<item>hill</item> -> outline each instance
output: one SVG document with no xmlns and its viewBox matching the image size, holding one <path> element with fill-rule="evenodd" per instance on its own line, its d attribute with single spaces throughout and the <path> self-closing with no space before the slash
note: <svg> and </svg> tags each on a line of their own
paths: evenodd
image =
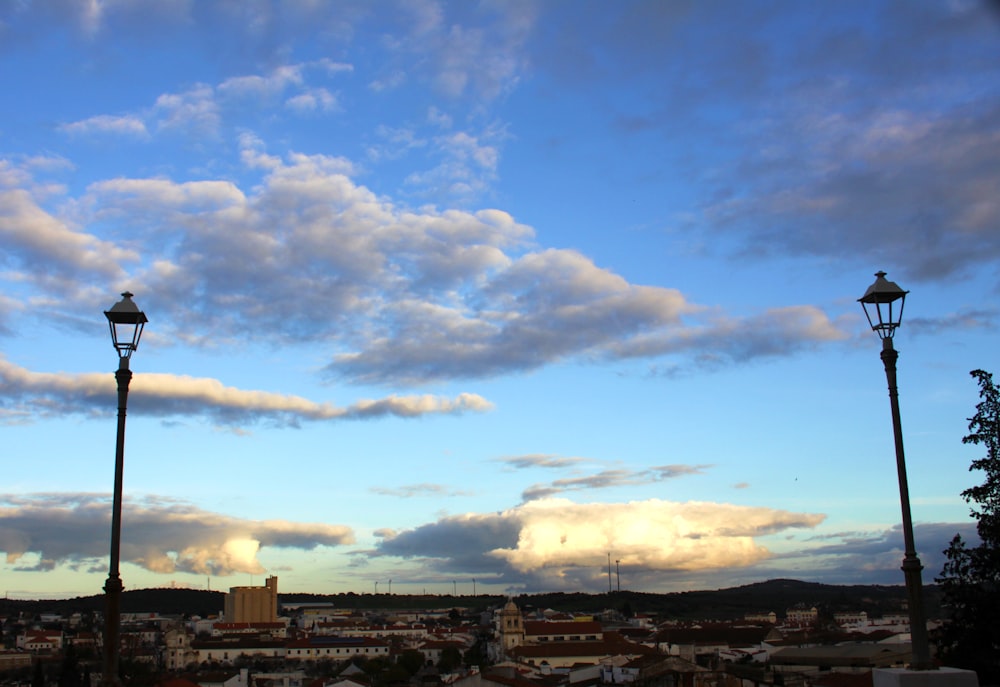
<svg viewBox="0 0 1000 687">
<path fill-rule="evenodd" d="M 864 610 L 872 617 L 902 612 L 907 596 L 904 586 L 853 585 L 849 586 L 820 584 L 786 579 L 778 579 L 727 589 L 655 594 L 625 591 L 596 594 L 572 593 L 546 593 L 516 596 L 514 600 L 520 607 L 596 613 L 611 609 L 627 612 L 642 612 L 673 619 L 718 619 L 739 618 L 748 613 L 774 611 L 780 618 L 787 608 L 799 603 L 820 607 L 828 612 Z M 493 595 L 401 595 L 348 593 L 331 595 L 294 593 L 279 595 L 279 603 L 330 602 L 334 607 L 361 610 L 376 609 L 385 610 L 463 608 L 476 611 L 498 606 L 506 601 L 506 597 Z M 203 617 L 220 613 L 224 605 L 224 593 L 217 591 L 165 588 L 124 591 L 121 598 L 122 613 L 158 613 L 168 615 L 197 615 Z M 105 606 L 103 594 L 63 600 L 0 600 L 0 616 L 22 611 L 34 614 L 46 613 L 101 612 Z M 926 586 L 925 603 L 928 618 L 940 616 L 940 594 L 937 586 Z"/>
</svg>

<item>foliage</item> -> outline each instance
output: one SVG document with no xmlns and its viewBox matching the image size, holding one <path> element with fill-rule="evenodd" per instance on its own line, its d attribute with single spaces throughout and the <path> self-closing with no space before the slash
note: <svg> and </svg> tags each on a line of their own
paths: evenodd
<svg viewBox="0 0 1000 687">
<path fill-rule="evenodd" d="M 397 657 L 397 664 L 407 672 L 407 677 L 411 677 L 417 673 L 423 666 L 425 661 L 424 656 L 420 651 L 413 649 L 406 649 Z"/>
<path fill-rule="evenodd" d="M 127 656 L 120 657 L 120 670 L 121 680 L 123 684 L 129 687 L 152 687 L 157 682 L 157 674 L 155 666 L 148 662 L 136 660 Z"/>
<path fill-rule="evenodd" d="M 78 659 L 73 644 L 69 644 L 66 648 L 63 660 L 61 664 L 57 682 L 58 687 L 82 687 L 83 685 L 81 672 Z"/>
<path fill-rule="evenodd" d="M 36 660 L 34 664 L 34 672 L 31 683 L 31 687 L 46 687 L 46 679 L 43 666 L 41 660 Z"/>
<path fill-rule="evenodd" d="M 491 664 L 488 657 L 487 643 L 483 636 L 479 636 L 476 641 L 475 644 L 467 649 L 463 656 L 463 661 L 466 666 L 477 666 L 482 669 Z"/>
<path fill-rule="evenodd" d="M 461 652 L 456 647 L 446 647 L 441 652 L 440 658 L 436 666 L 441 673 L 448 673 L 452 672 L 461 665 L 463 661 Z"/>
<path fill-rule="evenodd" d="M 941 586 L 943 599 L 950 616 L 936 636 L 940 658 L 946 665 L 976 670 L 981 684 L 1000 683 L 1000 597 L 1000 391 L 994 383 L 991 374 L 979 369 L 970 372 L 979 385 L 981 401 L 977 404 L 975 415 L 969 419 L 969 434 L 962 439 L 963 443 L 984 447 L 985 456 L 972 461 L 969 471 L 981 471 L 986 474 L 983 484 L 962 491 L 962 496 L 971 506 L 971 514 L 977 521 L 978 545 L 970 546 L 957 534 L 945 552 L 947 560 L 937 581 Z"/>
</svg>

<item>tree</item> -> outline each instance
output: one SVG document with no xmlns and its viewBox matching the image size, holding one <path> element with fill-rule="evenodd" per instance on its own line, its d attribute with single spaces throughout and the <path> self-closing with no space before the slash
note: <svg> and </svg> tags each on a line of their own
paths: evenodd
<svg viewBox="0 0 1000 687">
<path fill-rule="evenodd" d="M 971 516 L 977 520 L 978 545 L 970 546 L 957 534 L 944 552 L 947 559 L 941 574 L 936 580 L 941 585 L 944 604 L 949 608 L 949 618 L 937 635 L 940 658 L 948 665 L 975 670 L 982 685 L 1000 683 L 1000 591 L 1000 389 L 994 383 L 991 374 L 980 369 L 970 372 L 979 385 L 981 402 L 977 403 L 975 415 L 969 419 L 969 434 L 962 438 L 962 443 L 984 447 L 986 455 L 971 462 L 970 471 L 982 471 L 986 475 L 983 483 L 963 491 L 961 495 L 971 506 Z"/>
<path fill-rule="evenodd" d="M 43 666 L 41 660 L 36 660 L 34 663 L 34 674 L 31 683 L 31 687 L 46 687 L 46 680 Z"/>
<path fill-rule="evenodd" d="M 425 662 L 425 657 L 420 651 L 413 649 L 405 649 L 398 657 L 396 663 L 406 671 L 408 677 L 415 675 L 423 666 Z"/>
<path fill-rule="evenodd" d="M 71 643 L 66 647 L 57 680 L 58 687 L 82 687 L 83 684 L 79 664 L 74 645 Z"/>
<path fill-rule="evenodd" d="M 436 666 L 441 673 L 449 673 L 453 671 L 462 664 L 462 653 L 455 647 L 446 647 L 441 652 L 439 660 Z"/>
</svg>

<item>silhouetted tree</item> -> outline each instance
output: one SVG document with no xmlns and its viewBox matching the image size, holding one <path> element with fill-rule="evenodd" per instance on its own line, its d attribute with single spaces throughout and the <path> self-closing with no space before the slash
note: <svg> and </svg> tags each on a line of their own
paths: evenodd
<svg viewBox="0 0 1000 687">
<path fill-rule="evenodd" d="M 65 650 L 57 681 L 58 687 L 82 687 L 82 683 L 81 672 L 74 645 L 70 643 Z"/>
<path fill-rule="evenodd" d="M 34 672 L 31 683 L 31 687 L 45 687 L 46 683 L 46 680 L 43 666 L 41 660 L 36 660 L 34 666 Z"/>
<path fill-rule="evenodd" d="M 479 637 L 474 645 L 469 648 L 463 655 L 463 661 L 466 666 L 477 666 L 484 669 L 489 663 L 486 642 L 483 637 Z"/>
<path fill-rule="evenodd" d="M 415 675 L 425 663 L 424 655 L 419 651 L 412 649 L 406 649 L 401 653 L 397 659 L 397 664 L 405 670 L 408 678 Z"/>
<path fill-rule="evenodd" d="M 437 666 L 438 670 L 442 673 L 449 673 L 462 664 L 462 656 L 460 651 L 454 647 L 447 647 L 442 650 Z"/>
<path fill-rule="evenodd" d="M 994 383 L 991 374 L 980 369 L 970 373 L 979 383 L 981 401 L 977 404 L 975 415 L 969 419 L 969 434 L 962 439 L 963 443 L 981 446 L 987 451 L 984 457 L 972 461 L 970 469 L 985 472 L 984 483 L 962 491 L 962 497 L 972 505 L 971 514 L 976 520 L 980 544 L 969 547 L 960 535 L 956 535 L 945 552 L 947 559 L 941 574 L 936 580 L 941 585 L 944 603 L 948 606 L 949 618 L 936 636 L 940 658 L 948 665 L 975 670 L 981 684 L 1000 684 L 1000 595 L 1000 391 Z"/>
</svg>

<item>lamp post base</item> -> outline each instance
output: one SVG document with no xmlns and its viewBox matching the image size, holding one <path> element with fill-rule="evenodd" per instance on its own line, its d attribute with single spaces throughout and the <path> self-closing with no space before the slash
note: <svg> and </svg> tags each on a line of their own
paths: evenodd
<svg viewBox="0 0 1000 687">
<path fill-rule="evenodd" d="M 915 670 L 894 668 L 872 669 L 873 687 L 979 687 L 977 675 L 974 671 L 945 667 L 932 670 Z"/>
</svg>

